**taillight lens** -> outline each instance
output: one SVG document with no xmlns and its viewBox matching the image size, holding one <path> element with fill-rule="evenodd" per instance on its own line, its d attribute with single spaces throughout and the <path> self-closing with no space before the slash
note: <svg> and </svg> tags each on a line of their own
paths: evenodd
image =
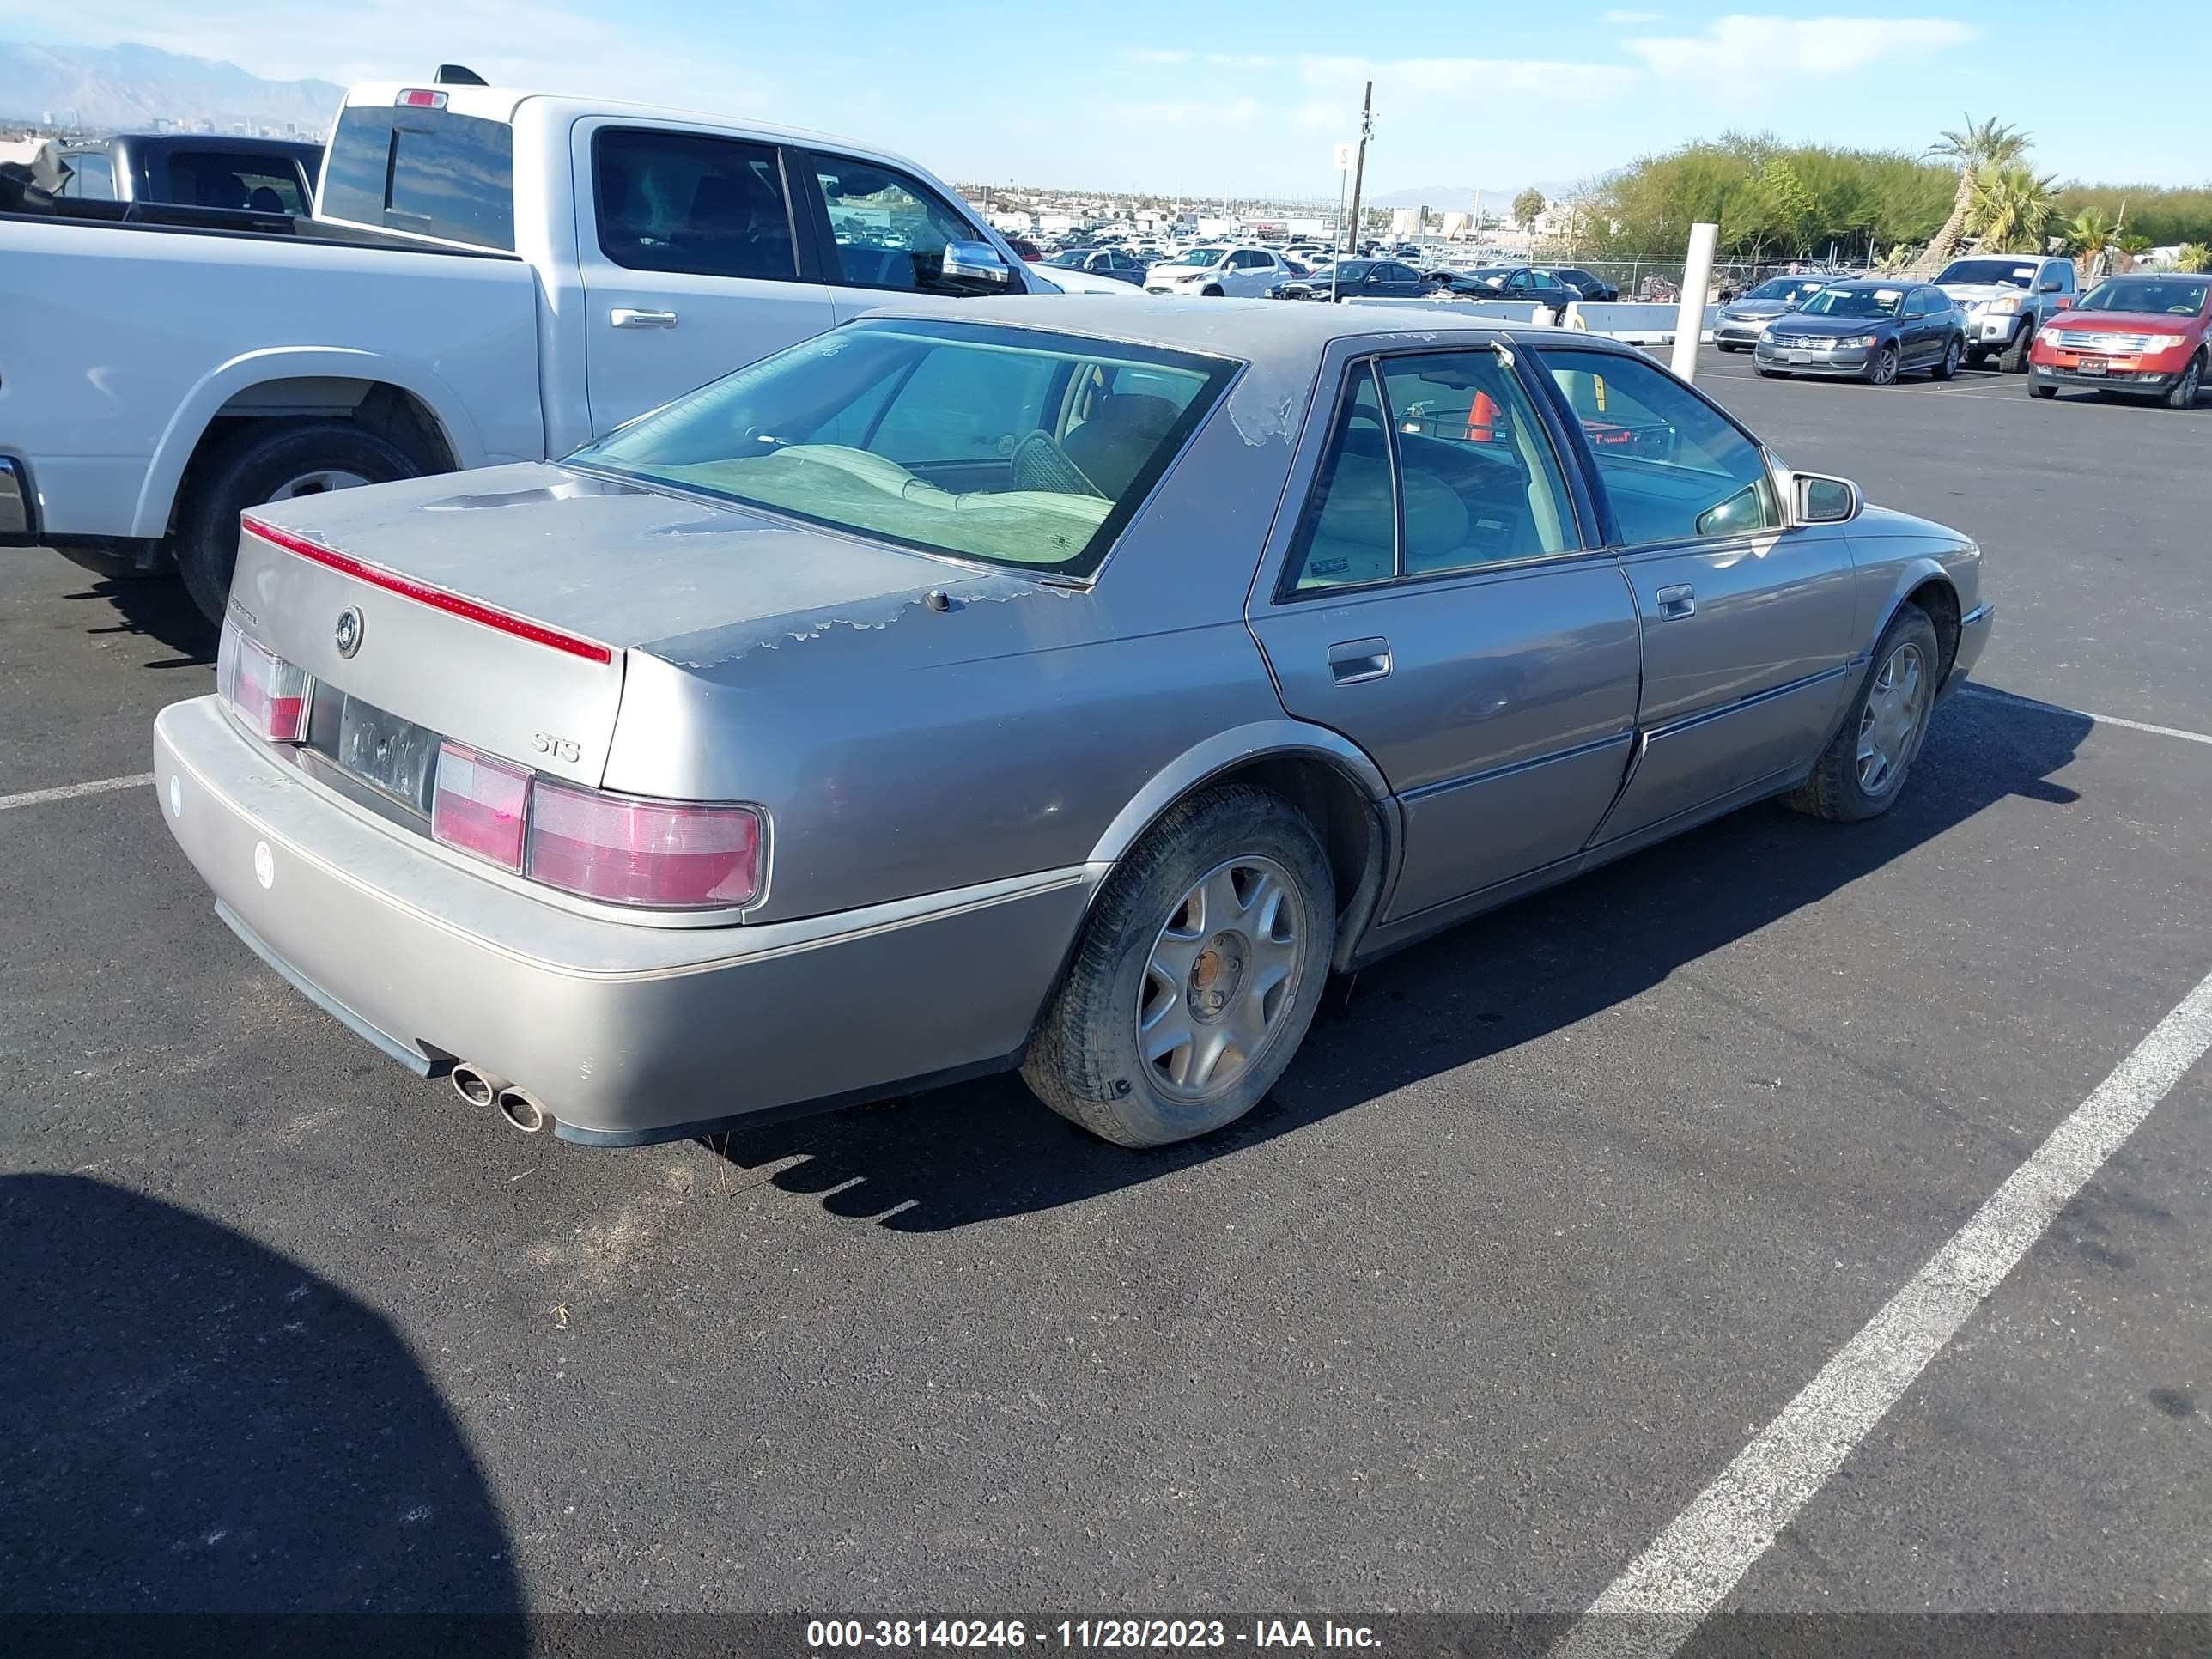
<svg viewBox="0 0 2212 1659">
<path fill-rule="evenodd" d="M 532 789 L 526 873 L 530 878 L 574 894 L 618 904 L 659 908 L 721 908 L 747 904 L 759 895 L 761 818 L 753 808 L 657 801 L 606 794 L 557 784 L 540 777 Z"/>
<path fill-rule="evenodd" d="M 441 746 L 432 799 L 431 828 L 434 838 L 518 874 L 522 870 L 531 787 L 530 772 L 449 742 Z"/>
<path fill-rule="evenodd" d="M 220 637 L 217 664 L 217 693 L 257 734 L 271 742 L 298 743 L 306 738 L 310 705 L 308 678 L 303 669 L 288 663 L 244 635 L 234 622 L 225 621 Z"/>
</svg>

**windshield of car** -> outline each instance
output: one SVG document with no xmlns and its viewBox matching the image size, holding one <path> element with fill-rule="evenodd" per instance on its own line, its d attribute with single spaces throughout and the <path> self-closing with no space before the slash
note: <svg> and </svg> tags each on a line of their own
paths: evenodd
<svg viewBox="0 0 2212 1659">
<path fill-rule="evenodd" d="M 1210 266 L 1219 262 L 1225 250 L 1218 247 L 1196 247 L 1163 263 L 1176 265 Z"/>
<path fill-rule="evenodd" d="M 1231 379 L 1237 365 L 1225 359 L 1043 331 L 958 323 L 880 319 L 841 327 L 762 361 L 576 452 L 575 462 L 920 549 L 995 564 L 1078 576 L 1091 574 Z"/>
<path fill-rule="evenodd" d="M 1822 289 L 1804 303 L 1799 314 L 1830 316 L 1850 319 L 1887 318 L 1897 313 L 1904 295 L 1902 288 L 1862 289 L 1832 287 Z"/>
<path fill-rule="evenodd" d="M 2204 309 L 2209 291 L 2212 293 L 2212 278 L 2132 278 L 2106 280 L 2090 291 L 2078 304 L 2081 310 L 2093 312 L 2154 313 L 2194 316 Z"/>
<path fill-rule="evenodd" d="M 1804 298 L 1817 293 L 1826 285 L 1824 281 L 1788 277 L 1779 277 L 1763 283 L 1742 296 L 1745 301 L 1785 301 L 1793 297 Z"/>
<path fill-rule="evenodd" d="M 1981 258 L 1952 261 L 1935 280 L 1940 284 L 1999 284 L 2027 290 L 2033 283 L 2037 267 L 2033 260 Z"/>
</svg>

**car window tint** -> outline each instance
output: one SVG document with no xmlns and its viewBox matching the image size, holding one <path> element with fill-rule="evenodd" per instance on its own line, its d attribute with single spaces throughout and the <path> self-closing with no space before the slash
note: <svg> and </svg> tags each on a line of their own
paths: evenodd
<svg viewBox="0 0 2212 1659">
<path fill-rule="evenodd" d="M 1341 394 L 1326 452 L 1308 497 L 1291 556 L 1293 590 L 1303 592 L 1389 580 L 1397 574 L 1397 520 L 1386 418 L 1370 365 L 1357 365 Z"/>
<path fill-rule="evenodd" d="M 951 240 L 980 240 L 980 233 L 951 210 L 927 193 L 916 183 L 879 166 L 823 155 L 815 158 L 815 177 L 830 220 L 839 281 L 853 285 L 911 291 L 969 293 L 977 291 L 963 283 L 946 283 L 942 275 L 943 252 Z"/>
<path fill-rule="evenodd" d="M 289 166 L 279 167 L 264 156 L 250 153 L 188 150 L 173 153 L 167 164 L 169 199 L 180 204 L 302 215 L 310 210 L 303 204 L 296 172 Z"/>
<path fill-rule="evenodd" d="M 1005 460 L 1012 455 L 1018 436 L 1044 426 L 1043 408 L 1059 361 L 1043 355 L 982 352 L 948 346 L 927 351 L 896 391 L 865 447 L 906 465 L 960 460 Z"/>
<path fill-rule="evenodd" d="M 1754 445 L 1702 398 L 1659 366 L 1626 355 L 1559 351 L 1552 355 L 1552 375 L 1582 426 L 1627 544 L 1746 533 L 1780 524 L 1763 458 Z"/>
<path fill-rule="evenodd" d="M 491 248 L 514 249 L 513 130 L 506 123 L 428 109 L 348 106 L 341 113 L 327 158 L 323 211 L 330 217 L 404 230 Z"/>
<path fill-rule="evenodd" d="M 1928 310 L 1925 290 L 1915 289 L 1907 295 L 1901 313 L 1901 320 L 1911 320 L 1925 318 Z"/>
<path fill-rule="evenodd" d="M 1403 519 L 1401 572 L 1419 575 L 1565 551 L 1573 544 L 1569 527 L 1572 522 L 1565 483 L 1549 441 L 1518 380 L 1494 352 L 1482 349 L 1380 360 L 1385 398 L 1396 438 Z"/>
<path fill-rule="evenodd" d="M 64 180 L 59 195 L 82 199 L 113 200 L 115 196 L 112 166 L 106 154 L 95 151 L 72 152 L 64 157 L 70 174 Z"/>
<path fill-rule="evenodd" d="M 599 248 L 611 261 L 629 269 L 729 277 L 792 278 L 798 273 L 792 222 L 776 150 L 771 146 L 690 134 L 642 130 L 608 130 L 597 135 L 594 156 L 595 216 Z"/>
</svg>

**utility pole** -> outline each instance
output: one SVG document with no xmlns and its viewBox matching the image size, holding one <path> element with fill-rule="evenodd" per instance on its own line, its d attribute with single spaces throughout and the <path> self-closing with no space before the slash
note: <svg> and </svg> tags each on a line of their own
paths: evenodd
<svg viewBox="0 0 2212 1659">
<path fill-rule="evenodd" d="M 1365 83 L 1358 151 L 1352 187 L 1350 226 L 1345 252 L 1348 255 L 1357 253 L 1364 175 L 1364 154 L 1372 130 L 1371 102 L 1372 83 L 1371 79 Z"/>
</svg>

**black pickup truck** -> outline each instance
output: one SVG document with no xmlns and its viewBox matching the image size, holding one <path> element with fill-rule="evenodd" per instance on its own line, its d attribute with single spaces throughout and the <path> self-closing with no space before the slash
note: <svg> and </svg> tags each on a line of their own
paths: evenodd
<svg viewBox="0 0 2212 1659">
<path fill-rule="evenodd" d="M 324 147 L 308 141 L 189 133 L 125 134 L 95 141 L 57 145 L 56 157 L 68 171 L 56 195 L 82 199 L 161 204 L 302 216 L 312 213 Z"/>
</svg>

